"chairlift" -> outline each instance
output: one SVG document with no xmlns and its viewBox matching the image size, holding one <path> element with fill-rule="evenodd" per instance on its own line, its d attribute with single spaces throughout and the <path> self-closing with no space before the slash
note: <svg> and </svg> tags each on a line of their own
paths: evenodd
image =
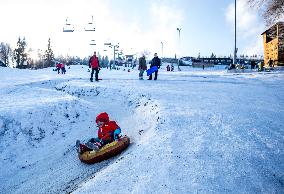
<svg viewBox="0 0 284 194">
<path fill-rule="evenodd" d="M 92 21 L 87 24 L 93 24 L 93 15 L 92 17 Z"/>
<path fill-rule="evenodd" d="M 69 22 L 68 24 L 68 16 L 66 19 L 66 22 L 63 28 L 63 32 L 73 32 L 74 30 L 73 24 L 72 26 Z"/>
<path fill-rule="evenodd" d="M 91 40 L 91 41 L 90 45 L 96 45 L 95 40 Z"/>
<path fill-rule="evenodd" d="M 95 28 L 93 20 L 93 15 L 92 17 L 92 21 L 87 24 L 87 27 L 84 28 L 86 32 L 87 31 L 95 31 Z"/>
</svg>

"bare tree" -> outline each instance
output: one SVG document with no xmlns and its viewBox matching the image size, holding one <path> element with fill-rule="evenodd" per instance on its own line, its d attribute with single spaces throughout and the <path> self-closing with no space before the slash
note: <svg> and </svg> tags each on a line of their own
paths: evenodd
<svg viewBox="0 0 284 194">
<path fill-rule="evenodd" d="M 143 51 L 142 54 L 143 55 L 146 57 L 149 57 L 151 53 L 150 51 L 146 49 L 146 50 Z"/>
<path fill-rule="evenodd" d="M 269 26 L 278 21 L 282 19 L 284 19 L 284 0 L 247 0 L 249 4 L 253 7 L 258 7 L 265 21 L 267 26 Z"/>
<path fill-rule="evenodd" d="M 1 42 L 0 47 L 0 58 L 7 67 L 9 66 L 9 60 L 12 55 L 12 50 L 9 44 Z"/>
</svg>

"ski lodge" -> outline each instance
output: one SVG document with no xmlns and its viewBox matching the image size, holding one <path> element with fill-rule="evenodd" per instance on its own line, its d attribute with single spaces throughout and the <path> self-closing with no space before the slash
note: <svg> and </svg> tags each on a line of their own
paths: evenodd
<svg viewBox="0 0 284 194">
<path fill-rule="evenodd" d="M 269 66 L 272 64 L 269 64 L 270 60 L 271 60 L 273 66 L 284 66 L 284 22 L 278 22 L 268 29 L 262 33 L 263 37 L 264 49 L 264 64 L 265 66 Z"/>
</svg>

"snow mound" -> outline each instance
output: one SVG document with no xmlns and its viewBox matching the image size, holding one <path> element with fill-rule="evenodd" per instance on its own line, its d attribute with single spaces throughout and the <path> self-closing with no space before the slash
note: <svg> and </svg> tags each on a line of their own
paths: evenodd
<svg viewBox="0 0 284 194">
<path fill-rule="evenodd" d="M 0 179 L 2 183 L 1 190 L 6 193 L 25 193 L 68 192 L 73 190 L 79 182 L 99 171 L 105 166 L 112 162 L 112 159 L 103 162 L 91 170 L 84 166 L 77 158 L 74 144 L 76 139 L 80 139 L 85 142 L 88 138 L 96 136 L 96 131 L 95 116 L 100 112 L 105 111 L 109 113 L 112 120 L 116 120 L 122 129 L 123 134 L 127 134 L 131 139 L 131 144 L 147 143 L 155 132 L 157 124 L 160 118 L 159 113 L 159 107 L 158 103 L 145 95 L 141 94 L 135 94 L 126 88 L 107 87 L 90 85 L 83 80 L 77 79 L 71 80 L 52 80 L 29 83 L 24 83 L 19 86 L 13 86 L 0 91 L 3 95 L 2 104 L 0 111 L 0 149 L 4 151 L 0 153 L 0 158 L 2 162 Z M 41 179 L 40 184 L 40 189 L 36 186 L 37 179 Z M 34 175 L 40 170 L 42 174 Z M 51 176 L 55 176 L 53 180 L 49 180 Z M 28 179 L 31 175 L 34 179 Z M 131 152 L 130 148 L 127 153 Z"/>
</svg>

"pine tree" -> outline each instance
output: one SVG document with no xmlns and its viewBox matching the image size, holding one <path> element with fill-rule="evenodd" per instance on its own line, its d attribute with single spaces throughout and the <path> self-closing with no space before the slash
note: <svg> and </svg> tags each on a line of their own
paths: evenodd
<svg viewBox="0 0 284 194">
<path fill-rule="evenodd" d="M 54 55 L 51 47 L 51 41 L 49 37 L 48 42 L 47 50 L 45 52 L 44 58 L 46 66 L 45 64 L 45 67 L 49 67 L 53 66 Z"/>
<path fill-rule="evenodd" d="M 105 56 L 105 59 L 104 60 L 105 62 L 104 63 L 106 68 L 108 66 L 109 62 L 108 56 Z"/>
<path fill-rule="evenodd" d="M 213 52 L 211 55 L 211 58 L 216 58 L 216 56 Z"/>
<path fill-rule="evenodd" d="M 4 64 L 4 65 L 8 67 L 9 65 L 9 60 L 12 55 L 12 50 L 9 44 L 1 42 L 0 47 L 0 59 Z"/>
<path fill-rule="evenodd" d="M 27 60 L 27 54 L 25 50 L 26 50 L 27 44 L 25 40 L 25 39 L 24 37 L 22 41 L 20 37 L 19 38 L 17 44 L 17 48 L 15 49 L 13 55 L 14 53 L 14 58 L 16 63 L 16 67 L 19 68 L 27 68 L 27 64 L 25 63 Z"/>
<path fill-rule="evenodd" d="M 102 60 L 100 64 L 101 67 L 105 67 L 105 56 L 102 56 L 102 59 L 100 60 Z"/>
</svg>

